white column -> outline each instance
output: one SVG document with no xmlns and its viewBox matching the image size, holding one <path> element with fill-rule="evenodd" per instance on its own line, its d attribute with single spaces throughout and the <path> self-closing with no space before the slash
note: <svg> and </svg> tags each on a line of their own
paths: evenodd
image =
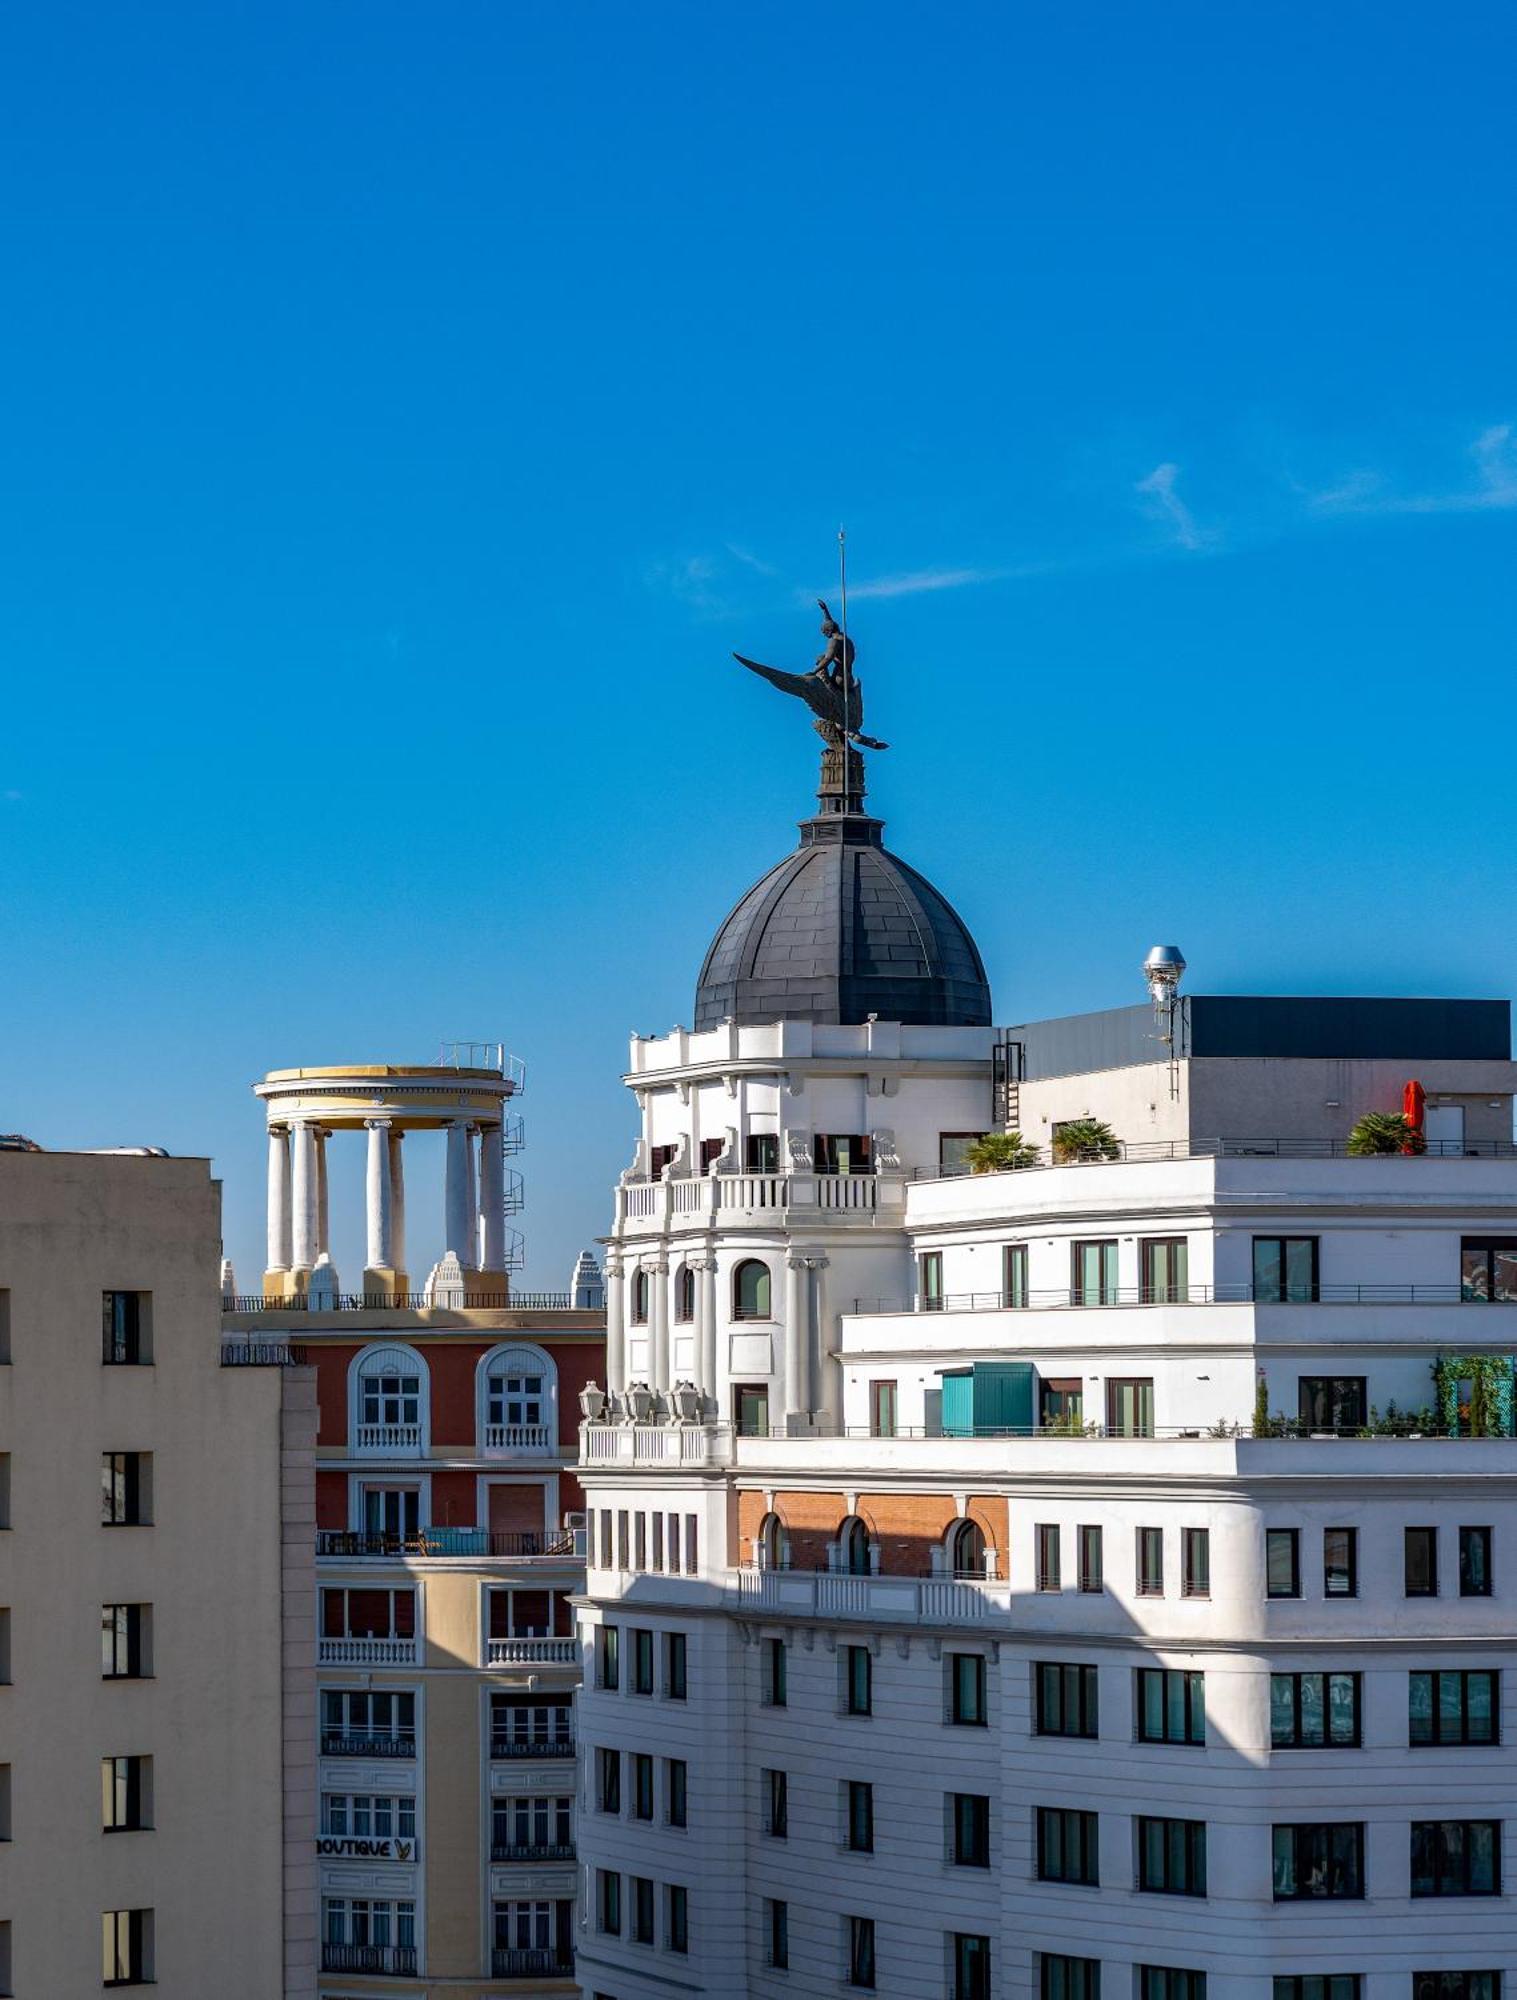
<svg viewBox="0 0 1517 2000">
<path fill-rule="evenodd" d="M 479 1225 L 480 1260 L 482 1268 L 490 1272 L 500 1272 L 503 1267 L 505 1255 L 503 1209 L 504 1202 L 502 1132 L 498 1125 L 484 1124 L 480 1130 Z"/>
<path fill-rule="evenodd" d="M 462 1267 L 468 1259 L 473 1216 L 468 1196 L 467 1158 L 469 1146 L 468 1129 L 461 1118 L 448 1123 L 445 1190 L 445 1252 L 452 1251 Z"/>
<path fill-rule="evenodd" d="M 476 1151 L 477 1126 L 470 1124 L 465 1127 L 465 1182 L 464 1201 L 467 1220 L 465 1243 L 459 1249 L 460 1262 L 466 1270 L 477 1270 L 479 1265 L 478 1182 Z"/>
<path fill-rule="evenodd" d="M 717 1260 L 714 1252 L 707 1255 L 697 1278 L 698 1346 L 700 1357 L 701 1385 L 704 1393 L 716 1405 L 719 1400 L 719 1385 L 717 1365 Z"/>
<path fill-rule="evenodd" d="M 330 1256 L 330 1219 L 327 1162 L 327 1142 L 331 1134 L 327 1128 L 314 1128 L 317 1201 L 316 1246 L 318 1256 L 324 1253 Z"/>
<path fill-rule="evenodd" d="M 295 1269 L 309 1271 L 315 1263 L 317 1224 L 317 1185 L 314 1129 L 308 1121 L 300 1120 L 293 1124 L 292 1264 Z"/>
<path fill-rule="evenodd" d="M 834 1434 L 842 1433 L 844 1413 L 843 1372 L 840 1360 L 834 1358 L 833 1350 L 839 1337 L 836 1322 L 829 1314 L 826 1275 L 830 1260 L 824 1256 L 813 1256 L 808 1259 L 811 1273 L 811 1321 L 807 1343 L 811 1351 L 811 1378 L 815 1385 L 814 1407 L 819 1419 L 829 1419 Z"/>
<path fill-rule="evenodd" d="M 809 1277 L 805 1256 L 798 1252 L 789 1252 L 786 1258 L 784 1349 L 784 1414 L 787 1419 L 808 1414 L 807 1334 Z"/>
<path fill-rule="evenodd" d="M 670 1387 L 668 1260 L 660 1259 L 645 1266 L 650 1275 L 650 1388 L 657 1394 L 666 1394 Z"/>
<path fill-rule="evenodd" d="M 366 1266 L 373 1271 L 394 1270 L 393 1202 L 392 1159 L 389 1142 L 391 1127 L 388 1119 L 369 1119 L 364 1121 L 367 1133 L 366 1206 L 367 1239 Z"/>
<path fill-rule="evenodd" d="M 288 1127 L 281 1125 L 269 1127 L 267 1195 L 267 1265 L 270 1270 L 285 1271 L 290 1267 L 291 1231 L 290 1147 Z"/>
<path fill-rule="evenodd" d="M 605 1266 L 606 1306 L 606 1386 L 609 1393 L 621 1395 L 626 1388 L 625 1303 L 625 1288 L 621 1261 L 608 1254 Z"/>
<path fill-rule="evenodd" d="M 391 1124 L 388 1140 L 391 1205 L 391 1226 L 392 1268 L 398 1272 L 406 1271 L 405 1226 L 405 1198 L 402 1142 L 403 1131 Z"/>
</svg>

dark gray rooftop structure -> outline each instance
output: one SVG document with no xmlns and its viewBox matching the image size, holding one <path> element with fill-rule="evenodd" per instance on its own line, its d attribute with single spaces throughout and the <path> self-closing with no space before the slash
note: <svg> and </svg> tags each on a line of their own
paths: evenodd
<svg viewBox="0 0 1517 2000">
<path fill-rule="evenodd" d="M 1220 995 L 1185 995 L 1176 1004 L 1176 1057 L 1432 1060 L 1510 1060 L 1512 1051 L 1509 1001 L 1497 1000 Z M 1006 1030 L 1006 1040 L 1021 1045 L 1021 1076 L 1028 1081 L 1166 1060 L 1153 1008 L 1140 1005 L 1025 1024 Z"/>
<path fill-rule="evenodd" d="M 883 847 L 883 822 L 859 812 L 825 812 L 800 824 L 801 844 L 750 888 L 718 930 L 698 978 L 694 1022 L 697 1031 L 717 1026 L 727 1017 L 747 1026 L 791 1018 L 846 1025 L 863 1023 L 869 1016 L 910 1025 L 989 1026 L 991 1019 L 990 991 L 980 956 L 970 933 L 946 899 L 918 873 Z"/>
</svg>

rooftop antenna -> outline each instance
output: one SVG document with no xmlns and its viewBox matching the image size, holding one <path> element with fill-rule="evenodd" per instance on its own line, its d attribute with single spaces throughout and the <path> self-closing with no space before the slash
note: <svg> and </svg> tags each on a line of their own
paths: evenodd
<svg viewBox="0 0 1517 2000">
<path fill-rule="evenodd" d="M 852 711 L 852 687 L 851 658 L 848 637 L 848 621 L 846 567 L 846 537 L 844 528 L 840 525 L 838 535 L 844 698 L 843 708 L 845 725 L 842 749 L 844 777 L 843 786 L 843 806 L 845 817 L 855 809 L 852 779 L 852 760 L 855 754 L 849 741 L 848 726 Z"/>
<path fill-rule="evenodd" d="M 1144 959 L 1143 970 L 1160 1032 L 1158 1038 L 1167 1047 L 1170 1095 L 1173 1100 L 1179 1096 L 1179 1054 L 1176 1036 L 1176 1021 L 1179 1004 L 1179 988 L 1187 963 L 1177 945 L 1153 946 Z"/>
</svg>

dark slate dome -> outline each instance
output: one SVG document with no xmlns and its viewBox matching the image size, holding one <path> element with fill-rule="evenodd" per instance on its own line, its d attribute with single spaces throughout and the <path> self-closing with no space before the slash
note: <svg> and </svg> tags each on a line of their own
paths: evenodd
<svg viewBox="0 0 1517 2000">
<path fill-rule="evenodd" d="M 715 935 L 698 979 L 694 1028 L 715 1027 L 729 1016 L 742 1025 L 792 1019 L 859 1025 L 869 1016 L 912 1025 L 987 1026 L 992 1018 L 988 982 L 976 945 L 957 913 L 933 885 L 882 846 L 883 822 L 858 812 L 823 814 L 801 824 L 801 844 L 747 892 Z"/>
</svg>

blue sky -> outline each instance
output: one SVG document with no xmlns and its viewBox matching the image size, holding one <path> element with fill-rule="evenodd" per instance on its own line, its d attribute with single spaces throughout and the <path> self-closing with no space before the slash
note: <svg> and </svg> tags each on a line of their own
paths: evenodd
<svg viewBox="0 0 1517 2000">
<path fill-rule="evenodd" d="M 1002 1020 L 1140 999 L 1137 963 L 1155 937 L 1183 944 L 1194 990 L 1510 993 L 1517 985 L 1509 768 L 1517 482 L 1511 8 L 1494 5 L 865 6 L 17 5 L 0 17 L 0 642 L 7 726 L 0 740 L 0 1124 L 56 1146 L 143 1142 L 211 1155 L 226 1183 L 227 1244 L 246 1284 L 262 1266 L 263 1136 L 249 1081 L 287 1063 L 428 1056 L 443 1035 L 500 1036 L 527 1058 L 529 1283 L 560 1285 L 631 1147 L 624 1037 L 686 1021 L 703 947 L 738 892 L 789 846 L 812 789 L 814 739 L 789 705 L 731 665 L 731 649 L 802 667 L 846 521 L 869 728 L 892 742 L 871 773 L 891 842 L 955 899 L 982 943 Z M 338 1269 L 356 1283 L 360 1259 L 357 1146 L 336 1168 Z M 436 1245 L 418 1192 L 412 1261 Z"/>
</svg>

